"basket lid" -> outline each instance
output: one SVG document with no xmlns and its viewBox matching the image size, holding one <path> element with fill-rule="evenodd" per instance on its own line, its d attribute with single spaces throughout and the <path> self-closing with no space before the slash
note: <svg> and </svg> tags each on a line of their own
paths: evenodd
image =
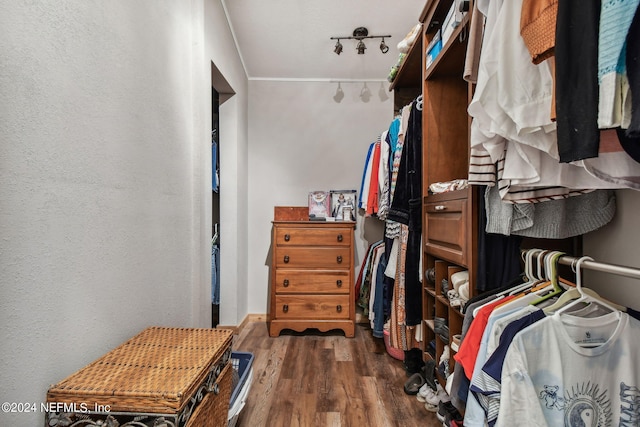
<svg viewBox="0 0 640 427">
<path fill-rule="evenodd" d="M 213 364 L 217 362 L 231 345 L 233 331 L 224 329 L 173 328 L 151 327 L 146 329 L 100 358 L 49 388 L 46 399 L 50 402 L 84 403 L 91 407 L 95 404 L 109 405 L 111 411 L 144 412 L 166 412 L 171 413 L 179 411 L 206 378 Z"/>
</svg>

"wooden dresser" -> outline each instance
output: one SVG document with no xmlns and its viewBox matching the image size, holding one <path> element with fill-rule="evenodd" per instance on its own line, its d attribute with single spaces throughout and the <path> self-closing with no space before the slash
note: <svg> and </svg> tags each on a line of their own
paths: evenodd
<svg viewBox="0 0 640 427">
<path fill-rule="evenodd" d="M 291 219 L 278 214 L 278 206 L 273 224 L 272 241 L 273 250 L 270 290 L 269 334 L 273 337 L 278 336 L 283 329 L 289 329 L 300 332 L 312 327 L 324 332 L 334 329 L 342 329 L 346 337 L 353 337 L 355 330 L 354 275 L 354 222 L 331 222 L 309 221 L 300 217 Z M 309 214 L 306 206 L 303 211 L 305 217 Z"/>
</svg>

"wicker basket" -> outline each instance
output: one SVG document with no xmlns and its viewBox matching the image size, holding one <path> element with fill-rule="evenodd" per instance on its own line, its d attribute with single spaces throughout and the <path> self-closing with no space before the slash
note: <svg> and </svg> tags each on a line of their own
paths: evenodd
<svg viewBox="0 0 640 427">
<path fill-rule="evenodd" d="M 384 331 L 383 329 L 383 337 L 386 349 L 389 355 L 398 360 L 404 361 L 404 351 L 401 349 L 396 348 L 391 345 L 390 340 L 390 335 L 389 331 L 385 329 Z"/>
<path fill-rule="evenodd" d="M 231 390 L 231 367 L 230 363 L 232 331 L 220 329 L 167 328 L 153 327 L 147 329 L 92 363 L 50 388 L 47 394 L 47 402 L 83 408 L 83 414 L 70 413 L 66 411 L 46 413 L 49 426 L 54 418 L 70 417 L 72 421 L 90 415 L 96 423 L 87 425 L 99 425 L 111 416 L 122 426 L 126 426 L 130 417 L 140 422 L 142 413 L 152 419 L 160 417 L 171 420 L 177 426 L 226 426 Z"/>
</svg>

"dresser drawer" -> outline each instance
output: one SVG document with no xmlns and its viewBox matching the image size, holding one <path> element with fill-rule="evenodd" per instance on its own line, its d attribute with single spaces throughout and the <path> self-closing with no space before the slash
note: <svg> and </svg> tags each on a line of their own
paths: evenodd
<svg viewBox="0 0 640 427">
<path fill-rule="evenodd" d="M 351 281 L 350 276 L 350 272 L 345 270 L 328 271 L 320 270 L 302 270 L 280 269 L 275 273 L 275 289 L 276 293 L 329 293 L 333 294 L 342 293 L 349 293 Z"/>
<path fill-rule="evenodd" d="M 275 318 L 280 319 L 348 319 L 350 316 L 349 295 L 306 295 L 302 296 L 292 295 L 276 295 L 275 312 Z"/>
<path fill-rule="evenodd" d="M 351 247 L 340 248 L 306 247 L 286 247 L 284 248 L 276 248 L 274 261 L 277 268 L 325 268 L 329 269 L 342 268 L 347 269 L 351 268 Z"/>
<path fill-rule="evenodd" d="M 451 200 L 440 200 L 432 202 L 428 201 L 425 205 L 425 216 L 426 237 L 425 245 L 427 251 L 437 257 L 462 265 L 467 265 L 467 253 L 466 242 L 468 241 L 467 230 L 467 222 L 469 207 L 467 198 Z"/>
<path fill-rule="evenodd" d="M 314 228 L 296 227 L 278 227 L 275 232 L 275 242 L 277 246 L 342 246 L 349 247 L 351 244 L 351 238 L 352 234 L 351 229 L 323 227 Z"/>
</svg>

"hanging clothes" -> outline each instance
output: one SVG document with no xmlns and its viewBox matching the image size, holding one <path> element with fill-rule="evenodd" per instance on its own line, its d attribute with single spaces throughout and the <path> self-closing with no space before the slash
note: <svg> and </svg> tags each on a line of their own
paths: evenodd
<svg viewBox="0 0 640 427">
<path fill-rule="evenodd" d="M 421 168 L 421 142 L 422 138 L 421 119 L 421 98 L 404 107 L 400 117 L 395 117 L 389 126 L 377 137 L 376 142 L 369 145 L 361 186 L 359 208 L 365 211 L 365 215 L 375 217 L 385 221 L 385 239 L 369 247 L 355 286 L 359 289 L 357 304 L 369 318 L 374 336 L 382 336 L 384 323 L 390 319 L 390 342 L 393 347 L 407 351 L 416 347 L 416 326 L 421 323 L 421 255 L 420 251 L 422 191 Z"/>
<path fill-rule="evenodd" d="M 560 162 L 569 162 L 598 156 L 599 134 L 597 122 L 598 112 L 598 87 L 597 64 L 598 32 L 601 2 L 590 2 L 586 4 L 580 1 L 567 0 L 559 2 L 557 20 L 556 46 L 557 106 L 558 140 Z"/>
<path fill-rule="evenodd" d="M 371 171 L 370 180 L 368 188 L 368 193 L 366 196 L 366 206 L 365 213 L 368 217 L 377 214 L 378 208 L 379 186 L 380 157 L 381 151 L 381 137 L 379 136 L 374 146 L 373 153 L 373 157 L 371 165 Z"/>
<path fill-rule="evenodd" d="M 539 298 L 546 292 L 544 286 L 523 294 L 507 296 L 509 288 L 473 298 L 466 306 L 459 351 L 455 356 L 454 384 L 451 389 L 452 403 L 465 412 L 464 425 L 468 427 L 524 425 L 607 425 L 636 426 L 640 420 L 640 407 L 634 397 L 640 382 L 640 370 L 635 362 L 640 351 L 640 321 L 632 316 L 636 311 L 611 304 L 582 292 L 578 275 L 577 288 L 590 304 L 570 303 L 561 309 L 552 299 Z M 553 277 L 554 266 L 545 267 L 545 272 Z M 542 306 L 531 305 L 540 301 Z M 530 280 L 531 286 L 538 282 Z M 519 285 L 520 293 L 525 288 Z M 551 252 L 548 256 L 559 256 Z M 576 424 L 580 420 L 586 424 Z"/>
<path fill-rule="evenodd" d="M 632 114 L 631 120 L 629 127 L 626 131 L 627 138 L 640 138 L 640 45 L 640 6 L 636 11 L 628 32 L 626 40 L 626 65 L 628 78 L 630 86 L 632 106 L 631 110 Z M 639 161 L 638 157 L 635 157 L 636 161 Z"/>
<path fill-rule="evenodd" d="M 634 29 L 632 19 L 638 8 L 638 0 L 590 3 L 586 9 L 576 3 L 553 0 L 517 0 L 513 2 L 479 0 L 475 5 L 486 20 L 478 69 L 477 85 L 468 110 L 472 118 L 470 144 L 469 183 L 499 188 L 499 199 L 492 198 L 485 206 L 488 222 L 486 231 L 508 235 L 517 234 L 529 237 L 560 238 L 587 233 L 608 224 L 615 212 L 615 196 L 609 190 L 621 188 L 640 189 L 640 139 L 627 138 L 625 130 L 602 127 L 629 126 L 630 94 L 626 70 L 640 52 L 635 43 L 636 54 L 628 55 L 624 43 Z M 583 215 L 581 226 L 573 230 L 560 224 L 569 218 L 564 214 L 575 209 Z M 605 194 L 588 194 L 599 190 L 608 190 Z M 521 219 L 532 225 L 522 229 Z"/>
<path fill-rule="evenodd" d="M 601 7 L 597 53 L 598 55 L 598 85 L 599 89 L 598 102 L 598 128 L 603 129 L 621 127 L 628 128 L 631 118 L 631 103 L 627 99 L 630 95 L 629 85 L 626 68 L 626 38 L 632 21 L 639 4 L 640 0 L 627 0 L 623 1 L 603 1 Z"/>
<path fill-rule="evenodd" d="M 370 245 L 365 256 L 364 262 L 362 263 L 359 275 L 362 278 L 360 283 L 355 286 L 357 290 L 356 295 L 357 298 L 356 303 L 363 311 L 365 316 L 368 316 L 370 295 L 371 295 L 372 279 L 373 273 L 377 267 L 375 263 L 377 250 L 378 251 L 381 246 L 384 251 L 384 241 L 380 240 Z"/>
<path fill-rule="evenodd" d="M 405 299 L 406 319 L 406 326 L 414 326 L 420 324 L 422 320 L 422 289 L 419 265 L 421 258 L 422 212 L 422 103 L 421 97 L 412 103 L 411 111 L 401 159 L 395 191 L 389 212 L 388 218 L 407 226 L 405 266 L 404 280 L 406 293 Z"/>
<path fill-rule="evenodd" d="M 515 336 L 506 356 L 502 374 L 502 396 L 496 426 L 510 426 L 525 419 L 532 424 L 541 425 L 577 425 L 578 420 L 586 420 L 593 425 L 637 426 L 640 421 L 637 397 L 640 393 L 640 372 L 635 355 L 640 354 L 640 322 L 630 318 L 626 313 L 612 313 L 598 318 L 562 317 L 551 316 L 541 320 Z M 577 342 L 589 341 L 598 343 L 597 347 L 591 348 L 580 346 Z M 541 348 L 545 349 L 545 357 L 530 357 Z"/>
<path fill-rule="evenodd" d="M 212 190 L 217 193 L 219 190 L 219 175 L 218 152 L 218 143 L 214 138 L 211 145 L 212 159 Z"/>
<path fill-rule="evenodd" d="M 212 244 L 211 255 L 211 285 L 212 293 L 211 298 L 212 304 L 216 305 L 220 305 L 220 250 L 218 244 Z"/>
<path fill-rule="evenodd" d="M 404 147 L 405 137 L 412 108 L 411 103 L 402 108 L 400 122 L 398 130 L 398 140 L 391 160 L 391 172 L 389 196 L 390 202 L 390 206 L 395 196 L 395 192 L 400 164 Z M 400 237 L 400 223 L 392 219 L 388 218 L 388 213 L 385 226 L 385 236 L 392 239 Z"/>
<path fill-rule="evenodd" d="M 377 217 L 381 220 L 386 220 L 390 204 L 390 187 L 391 161 L 392 145 L 394 145 L 391 140 L 395 139 L 397 144 L 397 130 L 394 137 L 392 132 L 393 132 L 394 123 L 399 122 L 399 119 L 394 119 L 389 129 L 382 134 L 381 139 L 381 150 L 379 168 L 379 184 L 378 189 L 379 193 L 378 202 Z"/>
</svg>

